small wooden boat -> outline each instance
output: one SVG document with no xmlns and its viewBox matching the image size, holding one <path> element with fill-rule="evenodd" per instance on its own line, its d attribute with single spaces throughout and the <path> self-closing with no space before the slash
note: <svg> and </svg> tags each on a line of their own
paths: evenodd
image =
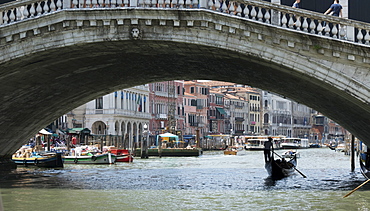
<svg viewBox="0 0 370 211">
<path fill-rule="evenodd" d="M 287 150 L 289 151 L 284 151 L 286 152 L 282 153 L 282 157 L 285 158 L 293 158 L 295 155 L 297 159 L 298 158 L 300 157 L 300 153 L 295 150 Z"/>
<path fill-rule="evenodd" d="M 65 156 L 63 157 L 65 165 L 66 164 L 111 164 L 115 163 L 116 159 L 116 155 L 111 153 L 105 153 L 103 154 L 90 152 L 85 155 L 75 155 Z"/>
<path fill-rule="evenodd" d="M 287 162 L 284 158 L 275 160 L 273 154 L 269 162 L 265 162 L 265 168 L 272 179 L 281 179 L 285 177 L 290 176 L 295 170 L 296 165 L 297 163 L 296 156 L 295 156 L 288 161 Z"/>
<path fill-rule="evenodd" d="M 131 162 L 133 161 L 133 157 L 132 154 L 129 153 L 129 150 L 125 149 L 110 149 L 110 151 L 111 153 L 116 155 L 117 156 L 116 158 L 116 162 Z"/>
<path fill-rule="evenodd" d="M 231 146 L 233 147 L 229 147 L 224 150 L 224 155 L 244 155 L 246 154 L 246 150 L 241 146 Z"/>
<path fill-rule="evenodd" d="M 49 168 L 63 167 L 63 162 L 61 153 L 49 153 L 45 152 L 41 153 L 37 153 L 33 152 L 28 156 L 18 156 L 18 154 L 13 154 L 12 159 L 17 165 L 30 166 L 42 167 Z"/>
</svg>

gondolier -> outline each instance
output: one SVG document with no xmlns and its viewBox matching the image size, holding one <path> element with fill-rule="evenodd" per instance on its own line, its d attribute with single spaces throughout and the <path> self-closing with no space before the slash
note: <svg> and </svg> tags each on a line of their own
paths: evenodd
<svg viewBox="0 0 370 211">
<path fill-rule="evenodd" d="M 264 152 L 265 162 L 270 162 L 271 158 L 271 150 L 273 150 L 273 144 L 272 140 L 274 140 L 270 137 L 269 136 L 268 141 L 264 142 Z"/>
</svg>

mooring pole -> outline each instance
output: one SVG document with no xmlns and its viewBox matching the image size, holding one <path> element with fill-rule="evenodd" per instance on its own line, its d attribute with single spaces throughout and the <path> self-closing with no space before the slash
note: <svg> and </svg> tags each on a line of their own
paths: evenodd
<svg viewBox="0 0 370 211">
<path fill-rule="evenodd" d="M 354 172 L 355 168 L 355 146 L 354 148 L 355 142 L 355 137 L 352 133 L 351 138 L 351 172 Z"/>
</svg>

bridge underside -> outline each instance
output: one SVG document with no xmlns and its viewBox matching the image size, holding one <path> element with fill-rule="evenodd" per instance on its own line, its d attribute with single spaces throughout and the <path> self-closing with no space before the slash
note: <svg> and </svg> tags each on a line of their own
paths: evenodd
<svg viewBox="0 0 370 211">
<path fill-rule="evenodd" d="M 72 109 L 97 97 L 120 89 L 153 82 L 179 79 L 205 79 L 232 82 L 249 85 L 281 94 L 320 111 L 340 124 L 365 142 L 370 146 L 368 123 L 370 116 L 370 107 L 347 94 L 307 75 L 299 74 L 294 71 L 259 58 L 231 51 L 223 50 L 205 46 L 184 43 L 135 40 L 128 41 L 110 41 L 98 43 L 83 44 L 46 51 L 22 57 L 4 64 L 0 65 L 1 73 L 0 77 L 2 90 L 0 113 L 1 117 L 0 124 L 0 158 L 7 158 L 41 128 Z"/>
</svg>

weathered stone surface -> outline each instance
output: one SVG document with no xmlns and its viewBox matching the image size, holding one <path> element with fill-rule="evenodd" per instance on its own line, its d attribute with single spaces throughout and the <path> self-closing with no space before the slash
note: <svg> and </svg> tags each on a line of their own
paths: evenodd
<svg viewBox="0 0 370 211">
<path fill-rule="evenodd" d="M 41 128 L 72 109 L 97 97 L 119 89 L 152 82 L 179 79 L 205 79 L 226 81 L 249 85 L 281 94 L 320 111 L 340 124 L 368 144 L 370 135 L 368 123 L 370 118 L 370 89 L 369 63 L 364 63 L 370 50 L 367 46 L 277 27 L 250 20 L 246 20 L 202 10 L 128 9 L 91 10 L 82 11 L 76 10 L 65 10 L 43 17 L 23 21 L 0 28 L 0 87 L 1 93 L 0 104 L 0 157 L 8 157 Z M 141 36 L 133 37 L 132 28 L 138 28 Z M 195 21 L 190 25 L 188 20 Z"/>
</svg>

